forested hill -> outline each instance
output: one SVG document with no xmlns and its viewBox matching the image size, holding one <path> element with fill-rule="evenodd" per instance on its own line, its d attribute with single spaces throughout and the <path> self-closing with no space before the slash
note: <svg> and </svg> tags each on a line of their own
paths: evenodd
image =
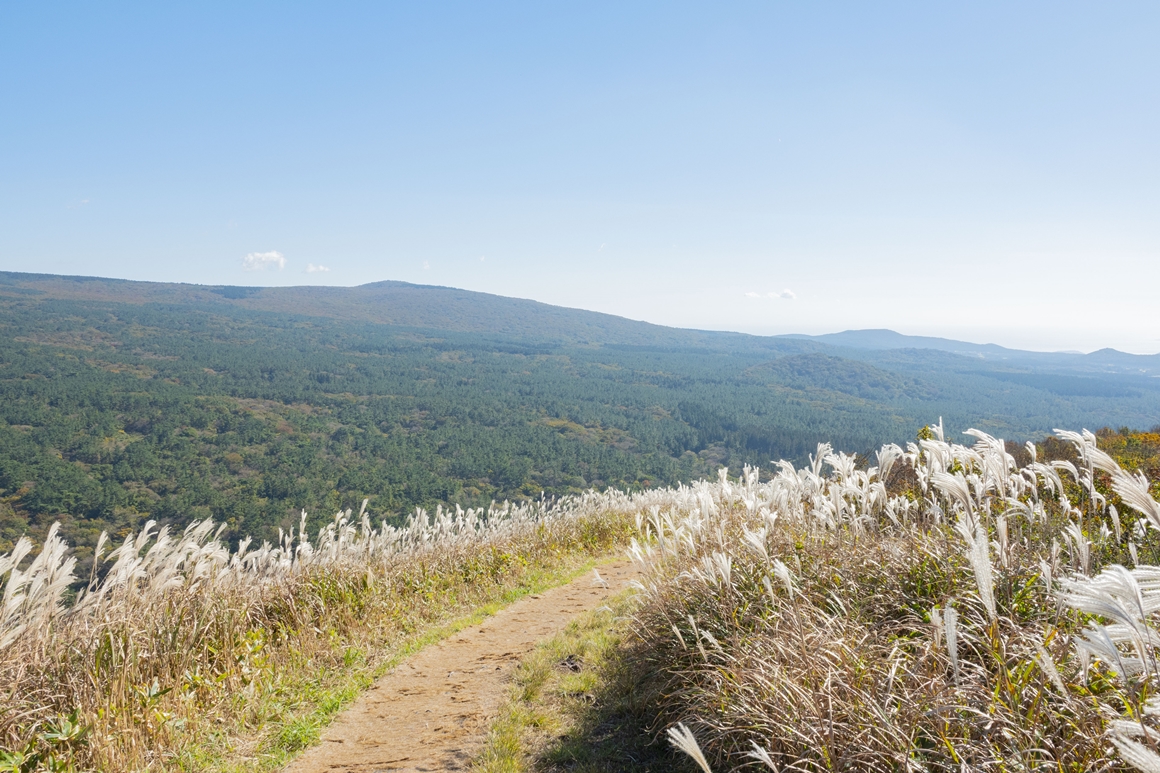
<svg viewBox="0 0 1160 773">
<path fill-rule="evenodd" d="M 318 519 L 368 498 L 375 514 L 398 515 L 417 507 L 563 494 L 595 486 L 639 487 L 709 475 L 720 465 L 760 464 L 784 457 L 800 461 L 823 440 L 855 452 L 913 439 L 919 427 L 943 415 L 952 433 L 973 425 L 1013 440 L 1040 436 L 1056 427 L 1151 426 L 1160 422 L 1160 388 L 1146 372 L 1078 372 L 914 348 L 879 350 L 833 347 L 822 342 L 672 329 L 610 316 L 459 290 L 384 282 L 355 288 L 242 288 L 162 284 L 0 273 L 0 549 L 27 528 L 38 534 L 59 518 L 74 541 L 91 544 L 101 529 L 123 533 L 150 517 L 177 525 L 208 516 L 226 522 L 233 535 L 273 536 L 305 507 Z"/>
<path fill-rule="evenodd" d="M 661 346 L 736 345 L 751 346 L 763 343 L 778 348 L 784 345 L 776 341 L 733 333 L 703 332 L 666 327 L 607 314 L 561 307 L 532 301 L 446 287 L 384 281 L 349 288 L 313 286 L 267 287 L 211 286 L 0 272 L 0 295 L 15 294 L 45 299 L 151 304 L 173 304 L 282 313 L 292 309 L 296 314 L 356 322 L 484 334 L 527 341 Z"/>
</svg>

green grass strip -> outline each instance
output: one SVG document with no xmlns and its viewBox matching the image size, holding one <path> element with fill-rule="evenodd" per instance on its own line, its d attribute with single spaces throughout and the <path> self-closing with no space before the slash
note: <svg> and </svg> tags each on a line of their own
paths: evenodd
<svg viewBox="0 0 1160 773">
<path fill-rule="evenodd" d="M 306 749 L 318 743 L 326 727 L 381 676 L 412 655 L 469 627 L 480 624 L 483 620 L 524 597 L 567 584 L 595 568 L 617 559 L 616 555 L 561 568 L 532 570 L 517 586 L 504 590 L 496 599 L 440 624 L 428 627 L 405 638 L 386 659 L 371 662 L 360 651 L 347 648 L 344 669 L 290 683 L 297 690 L 290 706 L 254 706 L 253 716 L 277 716 L 275 720 L 266 722 L 253 737 L 240 739 L 221 733 L 203 743 L 184 749 L 174 762 L 175 769 L 193 771 L 219 771 L 223 773 L 248 773 L 281 769 Z"/>
<path fill-rule="evenodd" d="M 654 743 L 645 730 L 650 711 L 650 694 L 622 656 L 626 637 L 626 620 L 631 611 L 633 591 L 625 591 L 611 598 L 604 607 L 580 615 L 559 634 L 539 645 L 517 668 L 509 698 L 490 729 L 486 745 L 473 763 L 474 773 L 521 773 L 555 771 L 574 773 L 605 773 L 622 770 L 674 773 L 689 770 L 688 761 L 673 754 L 666 743 Z"/>
</svg>

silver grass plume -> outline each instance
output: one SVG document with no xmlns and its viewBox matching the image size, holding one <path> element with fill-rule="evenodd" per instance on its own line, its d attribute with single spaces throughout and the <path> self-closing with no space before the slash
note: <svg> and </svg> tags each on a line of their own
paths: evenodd
<svg viewBox="0 0 1160 773">
<path fill-rule="evenodd" d="M 933 638 L 936 643 L 944 642 L 945 636 L 945 625 L 942 613 L 939 607 L 935 604 L 930 611 L 930 615 L 933 631 Z"/>
<path fill-rule="evenodd" d="M 682 722 L 668 729 L 667 734 L 672 745 L 692 758 L 705 773 L 713 773 L 693 733 Z"/>
<path fill-rule="evenodd" d="M 1119 752 L 1122 759 L 1143 773 L 1160 773 L 1160 755 L 1138 742 L 1117 734 L 1111 737 L 1111 742 Z"/>
<path fill-rule="evenodd" d="M 1160 504 L 1151 495 L 1147 478 L 1141 473 L 1131 474 L 1120 470 L 1113 474 L 1112 487 L 1116 494 L 1120 496 L 1124 503 L 1144 515 L 1154 528 L 1160 529 Z"/>
<path fill-rule="evenodd" d="M 885 482 L 889 477 L 897 460 L 904 456 L 904 452 L 897 444 L 889 444 L 884 446 L 878 451 L 876 455 L 878 463 L 877 468 L 877 476 L 880 481 Z"/>
<path fill-rule="evenodd" d="M 1035 643 L 1038 661 L 1041 668 L 1048 677 L 1051 682 L 1062 695 L 1067 695 L 1068 691 L 1051 656 L 1039 641 Z"/>
<path fill-rule="evenodd" d="M 1160 635 L 1149 626 L 1149 618 L 1160 609 L 1160 567 L 1141 567 L 1131 570 L 1114 564 L 1092 578 L 1079 577 L 1061 582 L 1061 601 L 1074 609 L 1112 621 L 1110 625 L 1090 624 L 1076 643 L 1080 650 L 1100 658 L 1124 677 L 1131 677 L 1146 671 L 1159 672 L 1155 657 L 1155 645 L 1160 642 Z M 1130 646 L 1136 655 L 1130 657 L 1119 650 L 1120 645 Z"/>
<path fill-rule="evenodd" d="M 951 602 L 948 601 L 943 617 L 948 655 L 951 662 L 956 686 L 960 684 L 960 670 L 958 658 L 958 633 L 957 629 L 958 615 Z"/>
<path fill-rule="evenodd" d="M 971 564 L 976 580 L 977 589 L 991 621 L 997 620 L 997 611 L 994 598 L 994 582 L 989 550 L 989 542 L 981 524 L 976 523 L 972 529 L 967 514 L 963 513 L 955 527 L 968 543 L 967 556 Z"/>
<path fill-rule="evenodd" d="M 795 587 L 791 573 L 788 567 L 782 561 L 774 559 L 773 568 L 774 572 L 785 588 L 791 599 L 793 599 L 795 594 Z"/>
<path fill-rule="evenodd" d="M 769 752 L 754 741 L 751 741 L 752 749 L 746 753 L 746 756 L 755 759 L 764 764 L 770 769 L 776 772 L 779 769 L 773 761 Z"/>
<path fill-rule="evenodd" d="M 777 606 L 777 599 L 771 582 L 769 576 L 762 576 L 762 582 L 764 587 L 771 600 L 771 604 L 775 607 Z"/>
</svg>

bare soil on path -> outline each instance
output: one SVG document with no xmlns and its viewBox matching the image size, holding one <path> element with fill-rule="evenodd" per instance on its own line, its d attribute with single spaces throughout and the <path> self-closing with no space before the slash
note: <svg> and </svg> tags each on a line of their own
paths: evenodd
<svg viewBox="0 0 1160 773">
<path fill-rule="evenodd" d="M 599 566 L 601 585 L 592 571 L 565 585 L 521 599 L 480 623 L 422 650 L 387 673 L 329 726 L 320 742 L 287 767 L 286 773 L 376 773 L 380 771 L 468 771 L 473 756 L 482 748 L 490 724 L 505 699 L 511 674 L 520 661 L 538 642 L 558 634 L 577 614 L 599 607 L 606 598 L 622 590 L 638 572 L 629 560 Z"/>
</svg>

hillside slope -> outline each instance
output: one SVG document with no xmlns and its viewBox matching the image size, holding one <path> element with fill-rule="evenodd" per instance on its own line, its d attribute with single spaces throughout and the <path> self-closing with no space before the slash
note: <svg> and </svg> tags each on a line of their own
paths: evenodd
<svg viewBox="0 0 1160 773">
<path fill-rule="evenodd" d="M 349 288 L 316 286 L 268 287 L 208 286 L 98 278 L 0 272 L 0 297 L 141 304 L 173 304 L 282 313 L 292 309 L 294 314 L 348 321 L 458 332 L 471 332 L 533 341 L 659 346 L 740 345 L 801 350 L 809 344 L 782 342 L 742 334 L 684 330 L 631 320 L 613 315 L 555 306 L 534 301 L 440 286 L 418 285 L 396 281 L 383 281 Z"/>
<path fill-rule="evenodd" d="M 28 529 L 40 534 L 58 518 L 73 541 L 90 545 L 101 530 L 123 533 L 152 518 L 179 525 L 211 515 L 237 534 L 270 537 L 295 522 L 301 507 L 321 516 L 370 498 L 372 511 L 398 517 L 414 508 L 564 494 L 595 487 L 638 488 L 714 474 L 719 465 L 768 464 L 774 458 L 805 459 L 823 439 L 854 450 L 913 439 L 918 428 L 943 416 L 952 433 L 973 425 L 1014 440 L 1040 436 L 1057 426 L 1150 426 L 1160 423 L 1160 383 L 1141 374 L 1057 371 L 927 349 L 858 350 L 810 341 L 673 329 L 600 314 L 452 289 L 383 282 L 356 288 L 221 288 L 3 273 L 0 289 L 0 548 Z"/>
</svg>

